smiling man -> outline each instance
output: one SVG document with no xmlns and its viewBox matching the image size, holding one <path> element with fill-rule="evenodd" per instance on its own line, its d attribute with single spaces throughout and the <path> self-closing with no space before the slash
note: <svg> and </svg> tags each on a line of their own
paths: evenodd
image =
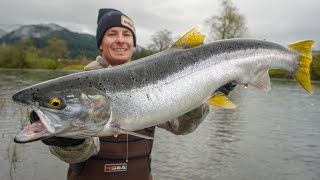
<svg viewBox="0 0 320 180">
<path fill-rule="evenodd" d="M 152 180 L 150 164 L 151 162 L 151 153 L 153 144 L 153 140 L 128 135 L 121 134 L 116 137 L 99 137 L 87 138 L 82 140 L 66 138 L 61 138 L 53 137 L 42 141 L 46 144 L 50 146 L 50 151 L 60 159 L 70 164 L 67 180 L 89 179 L 91 180 L 96 179 L 129 179 Z M 131 19 L 120 11 L 113 9 L 100 9 L 98 17 L 96 37 L 97 42 L 97 46 L 102 52 L 102 56 L 97 56 L 96 60 L 92 62 L 85 67 L 86 71 L 106 68 L 111 68 L 115 66 L 129 62 L 133 53 L 136 43 L 136 38 L 134 25 Z M 157 126 L 165 129 L 174 134 L 187 134 L 195 130 L 208 113 L 208 105 L 203 105 L 180 117 Z M 134 132 L 151 137 L 154 137 L 155 126 L 150 128 L 142 129 Z"/>
<path fill-rule="evenodd" d="M 109 64 L 113 66 L 122 64 L 126 63 L 130 59 L 134 49 L 133 34 L 131 31 L 125 28 L 121 27 L 113 27 L 109 29 L 108 29 L 105 34 L 101 44 L 99 48 L 103 53 L 103 57 Z"/>
<path fill-rule="evenodd" d="M 98 17 L 96 38 L 98 47 L 102 52 L 102 57 L 98 56 L 95 61 L 92 62 L 85 67 L 85 70 L 91 70 L 108 67 L 109 65 L 114 66 L 126 63 L 126 62 L 130 61 L 132 55 L 136 44 L 135 28 L 133 23 L 131 19 L 118 10 L 112 9 L 100 9 Z"/>
<path fill-rule="evenodd" d="M 151 153 L 153 144 L 153 140 L 124 134 L 121 134 L 116 137 L 112 136 L 106 137 L 95 137 L 83 139 L 75 139 L 59 137 L 53 137 L 43 140 L 45 144 L 50 146 L 49 148 L 52 154 L 53 154 L 70 165 L 67 180 L 98 180 L 102 179 L 117 180 L 127 179 L 138 180 L 152 180 L 151 169 Z M 121 12 L 114 9 L 99 9 L 98 22 L 96 37 L 97 47 L 102 51 L 102 56 L 98 56 L 95 61 L 92 62 L 85 67 L 85 71 L 106 68 L 111 68 L 115 66 L 129 62 L 133 53 L 136 43 L 135 29 L 132 20 Z M 205 103 L 199 107 L 179 117 L 156 126 L 177 135 L 184 135 L 194 131 L 208 114 L 209 108 Z M 154 137 L 155 126 L 135 131 L 135 132 L 149 137 Z M 31 122 L 35 124 L 39 119 L 35 113 L 31 113 Z"/>
</svg>

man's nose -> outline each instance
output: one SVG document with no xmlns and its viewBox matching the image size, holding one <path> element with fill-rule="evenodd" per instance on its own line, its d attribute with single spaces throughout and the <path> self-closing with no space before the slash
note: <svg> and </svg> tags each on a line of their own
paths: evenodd
<svg viewBox="0 0 320 180">
<path fill-rule="evenodd" d="M 124 44 L 125 43 L 125 39 L 123 35 L 119 35 L 117 39 L 117 42 L 121 44 Z"/>
</svg>

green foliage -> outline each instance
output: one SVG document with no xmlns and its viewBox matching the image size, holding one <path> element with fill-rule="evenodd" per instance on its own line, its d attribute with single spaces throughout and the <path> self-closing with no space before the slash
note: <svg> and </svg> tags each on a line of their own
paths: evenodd
<svg viewBox="0 0 320 180">
<path fill-rule="evenodd" d="M 100 52 L 97 47 L 96 42 L 96 40 L 94 36 L 87 34 L 77 33 L 66 30 L 62 30 L 64 31 L 57 31 L 50 34 L 40 39 L 43 42 L 39 42 L 39 47 L 44 47 L 46 42 L 51 38 L 55 37 L 55 38 L 59 39 L 63 39 L 66 43 L 68 54 L 67 58 L 78 59 L 89 58 L 94 59 L 99 52 Z"/>
<path fill-rule="evenodd" d="M 58 61 L 59 65 L 58 69 L 71 70 L 83 70 L 85 66 L 86 65 L 90 63 L 91 61 L 87 59 L 78 60 L 72 59 L 63 59 L 65 60 L 60 60 Z"/>
<path fill-rule="evenodd" d="M 65 41 L 57 38 L 49 38 L 47 44 L 47 46 L 41 49 L 39 49 L 33 46 L 33 41 L 29 39 L 25 39 L 17 41 L 15 45 L 6 45 L 0 46 L 0 67 L 5 68 L 22 68 L 43 69 L 73 69 L 73 68 L 82 70 L 85 65 L 91 61 L 87 60 L 88 59 L 82 60 L 63 60 L 59 59 L 66 56 L 68 51 L 66 45 Z"/>
<path fill-rule="evenodd" d="M 275 78 L 279 78 L 292 79 L 291 75 L 287 72 L 282 70 L 276 69 L 270 69 L 269 72 L 270 77 Z"/>
<path fill-rule="evenodd" d="M 66 58 L 68 55 L 68 50 L 67 45 L 65 40 L 59 38 L 53 37 L 52 37 L 47 40 L 47 44 L 45 48 L 43 48 L 42 52 L 42 56 L 45 57 L 52 59 L 57 59 L 55 60 L 62 58 Z"/>
<path fill-rule="evenodd" d="M 0 49 L 0 67 L 7 68 L 24 68 L 45 69 L 55 69 L 59 66 L 55 60 L 48 58 L 39 57 L 39 52 L 42 52 L 41 51 L 34 47 L 31 40 L 21 40 L 16 43 L 16 45 L 2 46 Z"/>
<path fill-rule="evenodd" d="M 58 68 L 58 64 L 56 60 L 51 59 L 47 58 L 39 58 L 37 59 L 28 59 L 26 60 L 28 69 L 29 68 L 36 69 L 56 69 Z"/>
<path fill-rule="evenodd" d="M 46 49 L 45 47 L 53 46 L 53 49 L 49 48 L 45 51 L 41 52 L 40 56 L 54 59 L 63 58 L 70 58 L 74 59 L 79 58 L 79 59 L 88 58 L 94 59 L 99 52 L 98 48 L 97 48 L 95 36 L 87 34 L 72 32 L 66 29 L 57 31 L 53 31 L 44 36 L 37 38 L 32 38 L 27 41 L 31 41 L 34 47 L 38 49 Z M 17 45 L 17 42 L 20 41 L 20 38 L 10 38 L 6 36 L 1 38 L 0 39 L 0 43 L 11 45 Z M 45 27 L 37 26 L 36 31 L 49 31 Z M 62 54 L 50 53 L 53 51 L 57 51 Z M 63 46 L 59 46 L 59 44 Z M 66 53 L 65 48 L 67 51 Z"/>
<path fill-rule="evenodd" d="M 316 80 L 320 80 L 320 53 L 314 53 L 313 56 L 313 60 L 311 64 L 311 65 L 310 69 L 311 68 L 310 72 L 311 74 L 311 78 Z"/>
<path fill-rule="evenodd" d="M 22 68 L 26 65 L 24 60 L 25 58 L 25 54 L 21 48 L 22 47 L 16 46 L 2 46 L 0 49 L 0 67 L 9 68 Z"/>
<path fill-rule="evenodd" d="M 140 50 L 136 50 L 133 54 L 131 59 L 134 60 L 135 60 L 151 55 L 157 52 L 150 50 L 142 49 Z"/>
<path fill-rule="evenodd" d="M 62 69 L 65 70 L 84 70 L 85 65 L 78 64 L 80 65 L 72 65 L 64 67 L 60 68 Z"/>
</svg>

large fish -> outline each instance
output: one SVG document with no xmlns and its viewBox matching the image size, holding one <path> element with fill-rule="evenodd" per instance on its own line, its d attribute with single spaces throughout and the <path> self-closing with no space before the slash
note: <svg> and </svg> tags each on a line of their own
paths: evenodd
<svg viewBox="0 0 320 180">
<path fill-rule="evenodd" d="M 238 39 L 224 40 L 203 44 L 204 35 L 193 29 L 179 40 L 169 50 L 135 61 L 108 69 L 104 69 L 78 73 L 40 83 L 24 89 L 16 93 L 13 97 L 14 101 L 31 107 L 36 113 L 40 120 L 28 126 L 15 137 L 15 142 L 24 143 L 42 139 L 54 136 L 61 137 L 82 138 L 96 136 L 107 136 L 125 133 L 146 138 L 150 138 L 133 132 L 133 131 L 157 125 L 182 115 L 206 102 L 216 106 L 224 106 L 225 99 L 216 94 L 212 95 L 218 88 L 232 81 L 242 85 L 250 85 L 263 90 L 270 90 L 270 78 L 268 74 L 268 69 L 282 69 L 291 73 L 305 90 L 312 93 L 312 88 L 310 79 L 309 68 L 312 59 L 311 48 L 314 42 L 310 40 L 298 42 L 285 47 L 271 42 L 249 39 Z"/>
</svg>

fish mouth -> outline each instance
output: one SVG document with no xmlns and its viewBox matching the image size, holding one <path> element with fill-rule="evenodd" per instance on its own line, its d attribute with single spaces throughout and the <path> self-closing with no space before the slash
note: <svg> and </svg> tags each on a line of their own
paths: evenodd
<svg viewBox="0 0 320 180">
<path fill-rule="evenodd" d="M 30 118 L 32 118 L 32 122 L 31 124 L 27 126 L 15 136 L 14 141 L 14 142 L 19 143 L 27 143 L 36 141 L 48 138 L 48 137 L 52 136 L 52 135 L 55 131 L 54 132 L 54 127 L 50 126 L 50 125 L 46 119 L 47 119 L 43 112 L 38 108 L 36 107 L 32 107 L 33 110 L 30 115 Z"/>
</svg>

